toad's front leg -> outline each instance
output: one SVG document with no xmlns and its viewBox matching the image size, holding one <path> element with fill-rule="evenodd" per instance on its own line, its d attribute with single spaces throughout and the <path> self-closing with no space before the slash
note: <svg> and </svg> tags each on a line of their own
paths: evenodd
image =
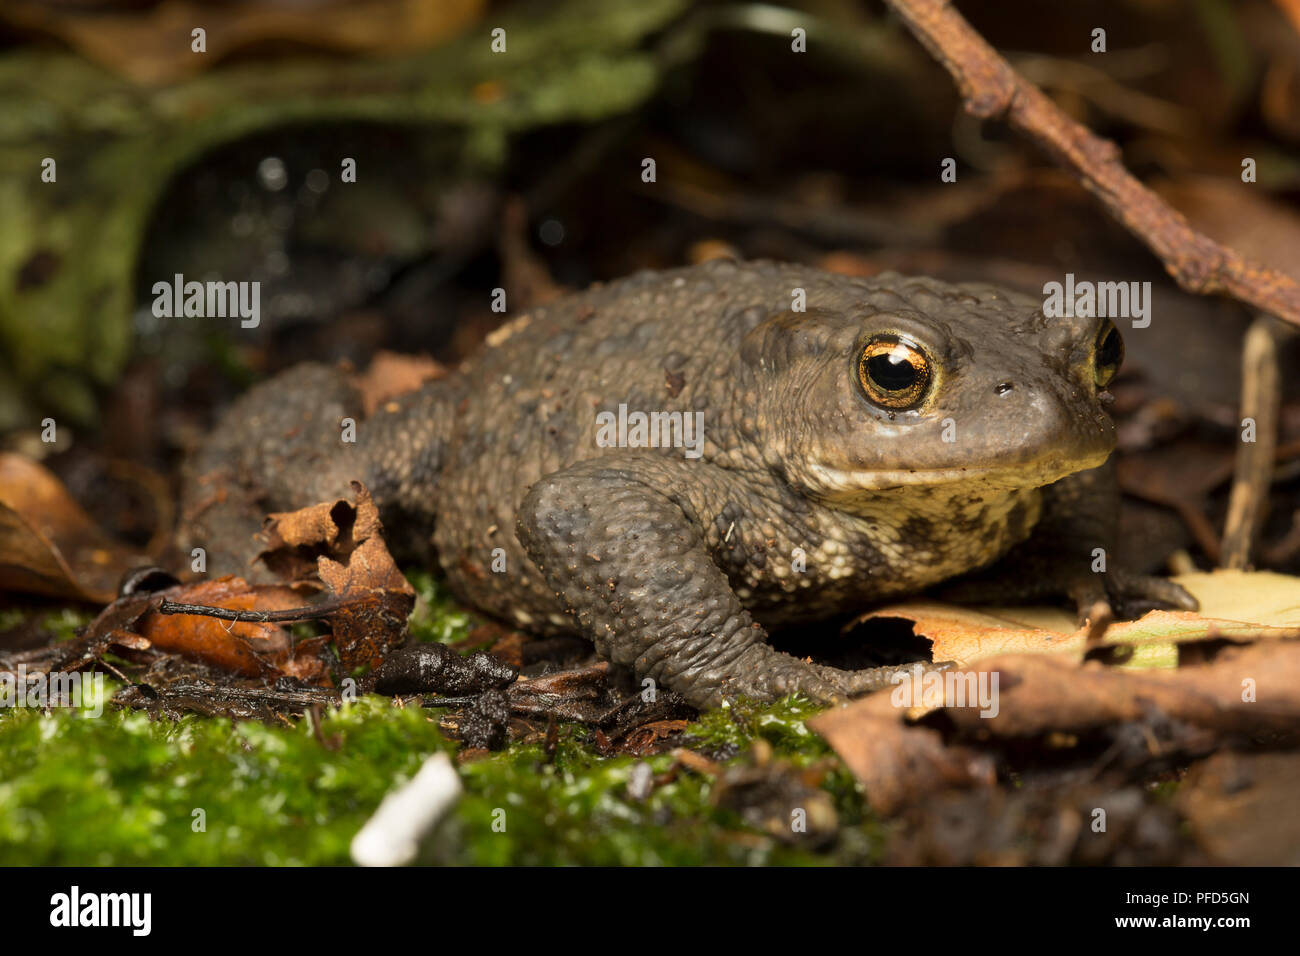
<svg viewBox="0 0 1300 956">
<path fill-rule="evenodd" d="M 768 699 L 795 692 L 826 702 L 886 685 L 894 668 L 852 672 L 806 662 L 767 646 L 765 631 L 751 617 L 710 555 L 702 531 L 705 525 L 684 490 L 700 480 L 703 465 L 647 455 L 630 455 L 616 459 L 587 460 L 544 478 L 530 489 L 520 509 L 517 532 L 529 555 L 573 615 L 579 632 L 593 641 L 599 654 L 684 695 L 695 707 L 708 708 L 736 695 Z"/>
<path fill-rule="evenodd" d="M 1113 555 L 1117 535 L 1120 500 L 1112 461 L 1100 467 L 1075 473 L 1043 489 L 1043 514 L 1029 539 L 1016 547 L 990 568 L 954 581 L 938 590 L 939 597 L 959 603 L 978 604 L 1026 602 L 1044 598 L 1065 597 L 1075 606 L 1081 624 L 1100 602 L 1121 618 L 1135 618 L 1153 608 L 1198 609 L 1197 599 L 1174 581 L 1128 571 Z"/>
</svg>

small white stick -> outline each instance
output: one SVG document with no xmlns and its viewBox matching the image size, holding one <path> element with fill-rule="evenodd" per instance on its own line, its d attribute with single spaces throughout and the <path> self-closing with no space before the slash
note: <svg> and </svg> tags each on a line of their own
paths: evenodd
<svg viewBox="0 0 1300 956">
<path fill-rule="evenodd" d="M 416 859 L 421 841 L 440 821 L 459 799 L 462 789 L 458 774 L 445 753 L 436 753 L 424 763 L 414 778 L 398 789 L 387 794 L 373 815 L 353 838 L 350 848 L 353 861 L 360 866 L 397 866 L 410 864 Z"/>
</svg>

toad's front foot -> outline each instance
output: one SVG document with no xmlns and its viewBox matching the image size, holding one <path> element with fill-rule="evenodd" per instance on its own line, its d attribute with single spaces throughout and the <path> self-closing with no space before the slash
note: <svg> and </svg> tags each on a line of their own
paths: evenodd
<svg viewBox="0 0 1300 956">
<path fill-rule="evenodd" d="M 794 657 L 763 643 L 754 643 L 726 664 L 702 667 L 697 671 L 679 674 L 676 685 L 697 707 L 718 707 L 724 700 L 742 697 L 771 700 L 790 694 L 799 694 L 820 703 L 829 704 L 841 702 L 895 685 L 903 674 L 910 674 L 909 665 L 845 670 Z M 922 664 L 925 671 L 943 671 L 953 666 L 950 662 Z"/>
<path fill-rule="evenodd" d="M 995 605 L 1067 598 L 1074 607 L 1081 624 L 1089 618 L 1098 604 L 1102 604 L 1113 617 L 1126 620 L 1136 618 L 1153 609 L 1197 610 L 1199 605 L 1196 599 L 1180 585 L 1166 578 L 1135 573 L 1120 567 L 1093 573 L 1081 559 L 1074 567 L 1044 562 L 1029 564 L 1008 562 L 987 572 L 968 576 L 943 587 L 936 593 L 940 599 L 960 604 Z"/>
<path fill-rule="evenodd" d="M 1065 591 L 1073 602 L 1080 624 L 1087 620 L 1098 603 L 1104 603 L 1118 619 L 1135 619 L 1150 610 L 1169 609 L 1197 611 L 1200 603 L 1184 587 L 1169 579 L 1130 572 L 1120 567 L 1104 573 L 1083 574 L 1066 583 Z"/>
</svg>

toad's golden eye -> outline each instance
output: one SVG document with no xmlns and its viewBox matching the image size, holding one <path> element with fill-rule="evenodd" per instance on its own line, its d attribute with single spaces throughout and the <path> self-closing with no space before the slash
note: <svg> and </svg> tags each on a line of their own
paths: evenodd
<svg viewBox="0 0 1300 956">
<path fill-rule="evenodd" d="M 1094 381 L 1099 388 L 1105 388 L 1114 380 L 1123 361 L 1124 355 L 1124 347 L 1122 338 L 1117 328 L 1112 321 L 1106 320 L 1099 331 L 1094 350 Z"/>
<path fill-rule="evenodd" d="M 881 335 L 872 339 L 862 351 L 858 364 L 858 376 L 865 394 L 873 402 L 890 410 L 902 410 L 915 407 L 924 399 L 932 378 L 930 360 L 918 347 L 893 335 Z"/>
</svg>

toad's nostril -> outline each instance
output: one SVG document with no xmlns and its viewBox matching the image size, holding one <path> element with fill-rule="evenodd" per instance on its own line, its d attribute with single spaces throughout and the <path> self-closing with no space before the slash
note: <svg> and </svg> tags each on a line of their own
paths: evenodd
<svg viewBox="0 0 1300 956">
<path fill-rule="evenodd" d="M 1015 388 L 1014 383 L 1008 382 L 1002 382 L 995 386 L 995 393 L 999 395 L 1003 395 L 1013 390 Z"/>
</svg>

